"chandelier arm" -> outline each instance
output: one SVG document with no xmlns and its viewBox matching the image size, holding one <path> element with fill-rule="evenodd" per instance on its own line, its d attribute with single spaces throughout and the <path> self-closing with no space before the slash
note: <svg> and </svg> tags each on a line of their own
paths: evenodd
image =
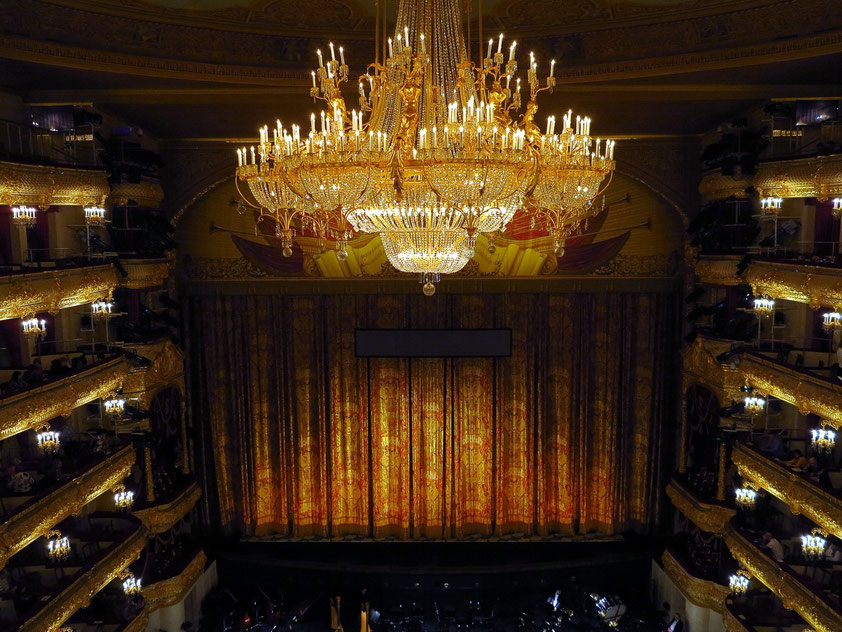
<svg viewBox="0 0 842 632">
<path fill-rule="evenodd" d="M 250 202 L 248 198 L 244 195 L 240 189 L 239 184 L 239 177 L 235 175 L 235 187 L 242 200 L 249 206 L 255 209 L 261 209 L 261 207 L 255 205 Z"/>
</svg>

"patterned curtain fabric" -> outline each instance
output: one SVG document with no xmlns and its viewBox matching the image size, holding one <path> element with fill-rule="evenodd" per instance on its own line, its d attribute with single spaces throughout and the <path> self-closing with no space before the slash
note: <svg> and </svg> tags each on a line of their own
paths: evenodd
<svg viewBox="0 0 842 632">
<path fill-rule="evenodd" d="M 300 536 L 360 536 L 414 538 L 458 538 L 487 535 L 566 535 L 593 532 L 609 534 L 632 528 L 645 531 L 658 521 L 663 474 L 671 469 L 662 460 L 672 442 L 677 382 L 677 297 L 673 294 L 512 294 L 440 295 L 429 298 L 419 295 L 245 296 L 201 296 L 188 298 L 185 315 L 190 395 L 198 471 L 204 482 L 203 513 L 209 526 L 256 535 L 276 533 Z M 354 354 L 354 328 L 508 327 L 514 332 L 511 358 L 407 359 L 357 359 Z"/>
</svg>

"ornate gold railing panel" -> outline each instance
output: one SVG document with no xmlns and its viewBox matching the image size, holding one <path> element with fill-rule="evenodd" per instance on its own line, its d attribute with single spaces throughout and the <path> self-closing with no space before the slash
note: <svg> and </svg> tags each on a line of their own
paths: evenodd
<svg viewBox="0 0 842 632">
<path fill-rule="evenodd" d="M 683 388 L 685 392 L 694 383 L 702 384 L 715 392 L 719 401 L 720 405 L 727 405 L 732 400 L 740 397 L 740 388 L 745 383 L 739 370 L 735 370 L 717 361 L 716 357 L 720 354 L 727 351 L 732 347 L 731 343 L 712 340 L 699 337 L 686 348 L 683 354 Z"/>
<path fill-rule="evenodd" d="M 795 406 L 804 413 L 810 412 L 842 425 L 842 385 L 832 383 L 811 374 L 786 367 L 770 359 L 750 354 L 744 354 L 740 363 L 739 371 L 747 384 L 764 394 L 773 396 Z"/>
<path fill-rule="evenodd" d="M 27 317 L 35 313 L 51 312 L 88 303 L 110 296 L 117 285 L 117 276 L 114 267 L 110 264 L 66 269 L 41 271 L 0 277 L 0 320 Z"/>
<path fill-rule="evenodd" d="M 41 632 L 57 630 L 73 613 L 89 604 L 92 597 L 114 579 L 130 564 L 139 557 L 146 544 L 146 529 L 139 525 L 136 530 L 112 550 L 86 573 L 77 579 L 60 593 L 46 603 L 42 609 L 19 628 L 17 632 Z"/>
<path fill-rule="evenodd" d="M 807 198 L 814 197 L 822 200 L 842 195 L 842 155 L 831 155 L 779 161 L 762 162 L 757 167 L 756 173 L 752 176 L 729 177 L 716 172 L 704 176 L 698 188 L 704 201 L 723 199 L 730 197 L 745 198 L 747 187 L 754 187 L 760 196 L 770 196 L 786 198 Z"/>
<path fill-rule="evenodd" d="M 737 466 L 741 475 L 769 492 L 788 505 L 794 515 L 803 514 L 815 523 L 823 527 L 838 537 L 842 537 L 842 501 L 793 473 L 783 466 L 774 462 L 748 447 L 737 444 L 732 453 L 732 460 Z"/>
<path fill-rule="evenodd" d="M 68 416 L 73 409 L 91 401 L 108 395 L 121 386 L 130 369 L 128 361 L 121 356 L 48 384 L 0 400 L 0 440 L 4 440 L 16 434 L 33 428 L 60 415 Z"/>
<path fill-rule="evenodd" d="M 125 478 L 130 475 L 131 468 L 135 461 L 135 452 L 133 447 L 128 445 L 36 503 L 17 513 L 0 527 L 0 568 L 4 567 L 10 557 L 38 538 L 43 536 L 60 521 L 73 514 L 78 514 L 86 504 L 100 495 L 113 489 Z"/>
<path fill-rule="evenodd" d="M 712 255 L 698 257 L 695 262 L 694 271 L 700 283 L 721 286 L 735 286 L 740 284 L 742 280 L 738 274 L 736 267 L 742 256 L 724 255 L 713 256 Z"/>
<path fill-rule="evenodd" d="M 102 171 L 50 166 L 29 165 L 7 162 L 0 162 L 0 205 L 26 205 L 46 208 L 53 205 L 102 206 L 110 193 L 106 174 Z"/>
<path fill-rule="evenodd" d="M 735 559 L 751 572 L 753 577 L 760 581 L 782 601 L 785 608 L 794 610 L 819 632 L 837 632 L 842 629 L 842 616 L 827 603 L 783 569 L 772 559 L 728 524 L 725 529 L 724 540 Z"/>
<path fill-rule="evenodd" d="M 161 286 L 169 274 L 168 260 L 165 258 L 157 258 L 155 259 L 121 259 L 121 263 L 128 273 L 128 276 L 119 280 L 120 286 L 131 289 L 142 289 Z"/>
<path fill-rule="evenodd" d="M 691 575 L 668 549 L 662 556 L 662 564 L 665 572 L 686 598 L 698 607 L 710 609 L 720 614 L 723 618 L 723 623 L 727 632 L 746 632 L 746 628 L 742 624 L 731 612 L 726 605 L 726 600 L 729 594 L 729 588 L 711 581 L 701 579 Z"/>
<path fill-rule="evenodd" d="M 160 184 L 156 182 L 143 181 L 136 183 L 117 183 L 112 185 L 108 201 L 111 206 L 122 206 L 126 205 L 131 201 L 135 201 L 140 207 L 154 208 L 158 208 L 164 196 L 163 190 Z"/>
<path fill-rule="evenodd" d="M 667 485 L 666 492 L 675 507 L 702 530 L 719 535 L 723 533 L 725 526 L 736 513 L 734 509 L 710 503 L 706 503 L 696 498 L 692 492 L 688 490 L 679 482 L 672 479 Z"/>
<path fill-rule="evenodd" d="M 158 609 L 175 605 L 184 599 L 204 570 L 206 559 L 206 554 L 200 550 L 190 563 L 177 575 L 144 587 L 143 594 L 147 609 L 151 612 Z"/>
<path fill-rule="evenodd" d="M 201 495 L 201 489 L 193 482 L 176 498 L 168 503 L 136 511 L 134 515 L 142 521 L 151 534 L 161 533 L 169 529 L 193 508 Z"/>
<path fill-rule="evenodd" d="M 170 341 L 156 343 L 131 347 L 138 354 L 152 361 L 151 366 L 135 370 L 124 380 L 124 392 L 139 394 L 141 407 L 149 406 L 153 397 L 158 390 L 166 386 L 175 386 L 184 392 L 184 352 Z"/>
</svg>

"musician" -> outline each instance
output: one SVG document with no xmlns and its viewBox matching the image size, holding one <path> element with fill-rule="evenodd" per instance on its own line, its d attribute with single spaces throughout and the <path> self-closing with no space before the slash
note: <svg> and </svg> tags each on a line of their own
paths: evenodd
<svg viewBox="0 0 842 632">
<path fill-rule="evenodd" d="M 555 593 L 550 596 L 547 601 L 551 606 L 555 614 L 560 610 L 561 606 L 561 597 L 562 593 L 561 589 L 556 589 Z"/>
<path fill-rule="evenodd" d="M 672 620 L 669 624 L 667 628 L 667 632 L 683 632 L 684 628 L 684 624 L 680 613 L 676 612 Z"/>
</svg>

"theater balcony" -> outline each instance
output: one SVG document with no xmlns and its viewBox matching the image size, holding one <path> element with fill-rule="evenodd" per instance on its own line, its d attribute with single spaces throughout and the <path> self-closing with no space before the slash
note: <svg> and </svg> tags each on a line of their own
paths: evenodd
<svg viewBox="0 0 842 632">
<path fill-rule="evenodd" d="M 150 534 L 157 534 L 169 530 L 192 509 L 201 496 L 201 490 L 193 479 L 187 477 L 183 477 L 176 489 L 168 497 L 158 498 L 152 503 L 140 501 L 135 507 L 134 513 L 143 523 Z"/>
<path fill-rule="evenodd" d="M 125 288 L 136 290 L 148 290 L 162 287 L 169 274 L 168 260 L 164 257 L 146 258 L 125 258 L 120 260 L 128 276 L 119 279 L 119 286 Z"/>
<path fill-rule="evenodd" d="M 111 263 L 72 262 L 68 265 L 59 264 L 44 270 L 41 265 L 19 267 L 14 271 L 0 276 L 0 320 L 26 317 L 34 313 L 52 312 L 93 302 L 111 295 L 118 284 L 116 271 Z"/>
<path fill-rule="evenodd" d="M 0 440 L 8 438 L 18 433 L 34 428 L 58 416 L 67 416 L 76 408 L 96 399 L 106 397 L 122 386 L 131 369 L 129 361 L 122 355 L 108 355 L 103 359 L 56 376 L 45 375 L 46 381 L 32 384 L 20 390 L 8 394 L 0 398 Z M 15 369 L 2 369 L 4 383 Z"/>
<path fill-rule="evenodd" d="M 734 516 L 736 512 L 733 508 L 714 500 L 700 498 L 697 492 L 693 491 L 686 481 L 686 477 L 680 475 L 674 477 L 667 485 L 666 492 L 675 507 L 698 527 L 704 531 L 720 535 L 724 532 L 725 526 Z"/>
<path fill-rule="evenodd" d="M 146 543 L 146 532 L 140 521 L 130 515 L 109 513 L 95 513 L 88 516 L 70 520 L 58 526 L 69 539 L 71 553 L 67 560 L 59 563 L 47 559 L 43 542 L 35 542 L 13 559 L 7 567 L 11 585 L 17 589 L 9 600 L 16 619 L 8 621 L 2 631 L 41 632 L 58 629 L 78 610 L 89 603 L 92 597 L 120 575 L 141 553 Z"/>
<path fill-rule="evenodd" d="M 73 460 L 67 455 L 62 462 L 72 466 L 62 472 L 62 482 L 51 481 L 47 476 L 42 477 L 43 484 L 36 485 L 30 492 L 22 494 L 5 493 L 0 499 L 0 505 L 3 509 L 2 523 L 0 527 L 0 569 L 16 553 L 47 533 L 56 524 L 73 514 L 78 514 L 84 506 L 102 494 L 109 492 L 118 486 L 123 479 L 130 475 L 131 468 L 135 461 L 135 452 L 132 446 L 124 446 L 112 454 L 105 456 L 98 455 L 89 449 L 85 455 L 84 447 L 75 451 L 79 456 L 75 459 L 79 464 L 72 468 Z M 65 441 L 65 450 L 68 455 L 73 454 Z M 38 465 L 33 463 L 28 466 L 37 469 Z"/>
<path fill-rule="evenodd" d="M 830 592 L 807 585 L 805 578 L 785 562 L 778 562 L 753 543 L 748 534 L 744 533 L 731 522 L 726 526 L 723 539 L 735 560 L 750 572 L 752 577 L 759 581 L 778 597 L 786 607 L 796 611 L 808 623 L 818 631 L 831 632 L 842 629 L 842 613 L 837 599 Z"/>
<path fill-rule="evenodd" d="M 207 561 L 207 557 L 199 545 L 195 544 L 177 557 L 171 560 L 166 570 L 160 574 L 151 574 L 144 590 L 144 597 L 147 612 L 150 613 L 160 609 L 172 606 L 182 601 L 188 594 L 204 571 Z"/>
</svg>

